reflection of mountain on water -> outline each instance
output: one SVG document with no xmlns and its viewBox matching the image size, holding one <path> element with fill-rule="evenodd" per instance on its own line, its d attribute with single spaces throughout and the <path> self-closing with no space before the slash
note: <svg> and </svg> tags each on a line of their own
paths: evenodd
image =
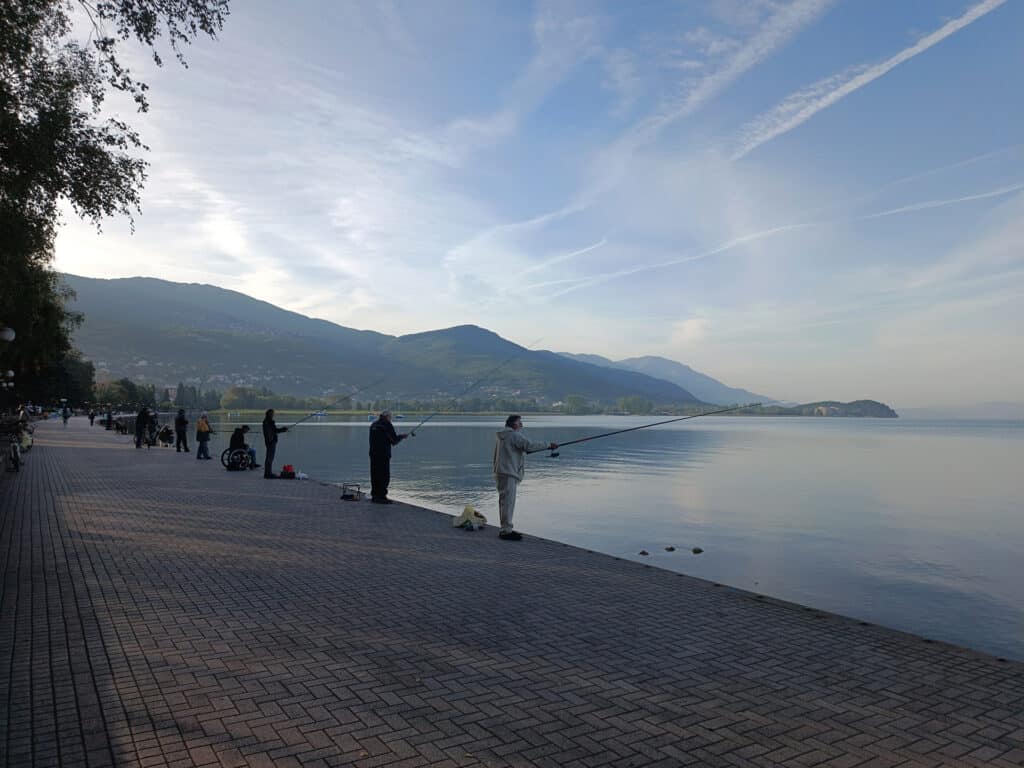
<svg viewBox="0 0 1024 768">
<path fill-rule="evenodd" d="M 392 494 L 451 511 L 460 510 L 466 503 L 491 504 L 493 491 L 492 458 L 496 432 L 501 428 L 500 420 L 459 421 L 449 422 L 434 419 L 394 449 L 392 464 Z M 527 457 L 527 480 L 557 481 L 561 477 L 604 477 L 626 482 L 680 472 L 701 465 L 716 453 L 722 434 L 692 429 L 652 429 L 566 447 L 558 458 L 549 458 L 545 451 Z M 279 445 L 278 454 L 315 478 L 335 482 L 358 481 L 368 475 L 368 439 L 365 422 L 309 425 L 316 429 L 296 429 Z M 523 431 L 527 437 L 535 442 L 569 441 L 608 431 L 592 425 L 568 425 L 572 419 L 560 419 L 551 424 L 538 424 Z"/>
</svg>

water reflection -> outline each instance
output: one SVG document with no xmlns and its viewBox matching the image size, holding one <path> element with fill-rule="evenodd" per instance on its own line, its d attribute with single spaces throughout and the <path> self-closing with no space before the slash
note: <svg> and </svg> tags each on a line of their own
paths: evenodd
<svg viewBox="0 0 1024 768">
<path fill-rule="evenodd" d="M 540 452 L 529 457 L 517 509 L 517 525 L 524 531 L 945 640 L 1024 660 L 1024 590 L 1016 576 L 1024 551 L 1024 523 L 1021 519 L 1024 485 L 1018 465 L 1024 448 L 1024 424 L 921 423 L 890 420 L 708 418 L 565 447 L 557 459 Z M 471 503 L 493 520 L 498 519 L 490 459 L 501 418 L 437 418 L 394 450 L 392 496 L 453 513 Z M 367 421 L 357 418 L 346 422 L 307 422 L 281 438 L 277 461 L 294 464 L 318 480 L 368 482 Z M 615 417 L 529 417 L 526 431 L 532 440 L 561 442 L 643 423 L 642 419 Z M 706 550 L 700 557 L 689 553 L 694 545 Z M 416 422 L 396 424 L 401 431 Z"/>
</svg>

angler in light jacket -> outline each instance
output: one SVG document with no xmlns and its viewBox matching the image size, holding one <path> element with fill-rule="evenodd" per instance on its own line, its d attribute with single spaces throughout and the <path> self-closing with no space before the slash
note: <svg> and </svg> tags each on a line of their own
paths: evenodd
<svg viewBox="0 0 1024 768">
<path fill-rule="evenodd" d="M 521 535 L 513 529 L 513 517 L 518 485 L 524 477 L 525 456 L 527 452 L 539 451 L 547 449 L 554 450 L 558 447 L 557 443 L 530 442 L 522 433 L 522 420 L 520 416 L 513 414 L 506 419 L 505 428 L 497 433 L 494 454 L 493 466 L 499 499 L 500 538 L 506 540 L 521 540 Z"/>
</svg>

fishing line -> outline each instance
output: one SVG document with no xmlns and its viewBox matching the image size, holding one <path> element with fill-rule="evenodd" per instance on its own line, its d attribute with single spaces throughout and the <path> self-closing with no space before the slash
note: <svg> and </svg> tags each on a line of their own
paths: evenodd
<svg viewBox="0 0 1024 768">
<path fill-rule="evenodd" d="M 322 412 L 327 410 L 343 400 L 353 398 L 362 392 L 383 382 L 386 377 L 382 377 L 351 393 L 346 394 L 338 398 L 326 406 L 316 411 L 312 412 L 307 416 L 300 420 L 288 426 L 288 429 L 290 429 Z"/>
<path fill-rule="evenodd" d="M 599 434 L 557 444 L 559 448 L 611 436 L 671 423 L 705 416 L 732 412 L 761 405 L 761 403 L 753 403 L 742 405 L 680 417 Z M 557 450 L 552 450 L 548 457 L 554 458 L 560 455 Z M 548 450 L 548 447 L 529 451 L 526 453 L 535 453 Z"/>
<path fill-rule="evenodd" d="M 518 350 L 474 382 L 467 388 L 453 397 L 452 400 L 457 400 L 474 389 L 514 359 L 519 355 Z M 410 436 L 414 436 L 417 430 L 433 418 L 441 413 L 440 410 L 429 415 L 413 428 L 410 432 Z M 543 340 L 542 336 L 530 344 L 529 347 L 523 348 L 527 351 L 531 351 L 531 349 Z"/>
</svg>

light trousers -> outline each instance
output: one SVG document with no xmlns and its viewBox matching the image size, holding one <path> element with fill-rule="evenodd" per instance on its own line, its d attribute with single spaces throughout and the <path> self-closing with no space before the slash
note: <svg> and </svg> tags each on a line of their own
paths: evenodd
<svg viewBox="0 0 1024 768">
<path fill-rule="evenodd" d="M 501 531 L 513 531 L 513 517 L 519 481 L 515 476 L 499 474 L 495 476 L 499 499 L 499 519 Z"/>
</svg>

